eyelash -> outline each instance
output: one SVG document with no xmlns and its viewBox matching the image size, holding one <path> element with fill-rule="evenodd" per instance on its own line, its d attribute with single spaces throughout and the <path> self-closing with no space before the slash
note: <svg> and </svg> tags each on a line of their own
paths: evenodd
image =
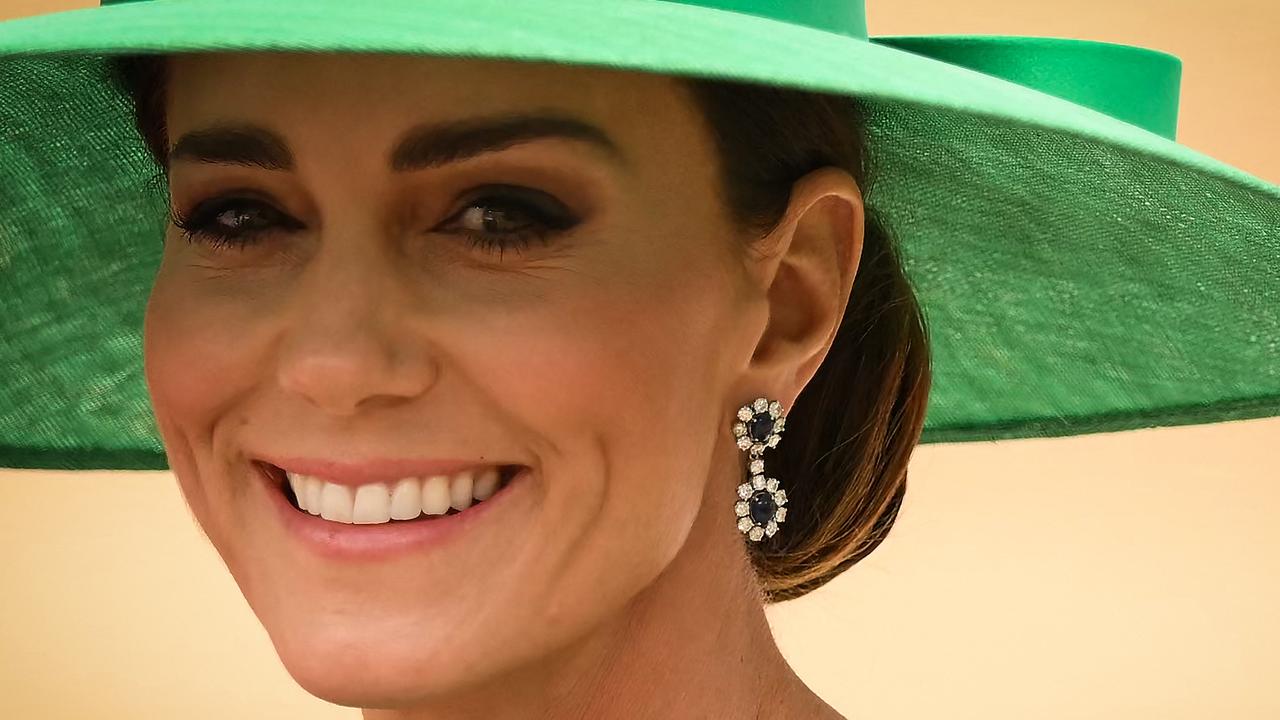
<svg viewBox="0 0 1280 720">
<path fill-rule="evenodd" d="M 245 248 L 258 242 L 273 230 L 274 220 L 286 230 L 300 230 L 303 225 L 277 210 L 267 202 L 258 198 L 239 196 L 223 196 L 200 202 L 186 215 L 171 206 L 168 218 L 182 233 L 188 243 L 207 245 L 216 249 Z M 463 231 L 473 246 L 485 252 L 502 254 L 507 249 L 525 250 L 534 242 L 547 244 L 552 236 L 570 228 L 579 222 L 563 210 L 544 210 L 530 201 L 519 199 L 516 192 L 493 192 L 479 197 L 448 219 L 453 220 L 474 207 L 496 208 L 500 211 L 515 211 L 530 218 L 531 229 L 494 233 Z M 229 231 L 217 228 L 216 219 L 229 210 L 242 210 L 256 207 L 266 219 L 267 226 L 249 230 Z M 514 191 L 521 188 L 511 186 Z M 244 216 L 237 214 L 237 220 Z"/>
</svg>

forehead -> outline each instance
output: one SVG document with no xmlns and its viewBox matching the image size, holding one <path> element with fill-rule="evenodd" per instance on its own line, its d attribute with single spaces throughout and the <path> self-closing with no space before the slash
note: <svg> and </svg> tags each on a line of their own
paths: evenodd
<svg viewBox="0 0 1280 720">
<path fill-rule="evenodd" d="M 284 53 L 200 53 L 174 56 L 171 65 L 168 118 L 171 136 L 214 120 L 251 120 L 273 125 L 289 134 L 306 127 L 335 130 L 366 136 L 400 133 L 405 127 L 427 121 L 533 111 L 559 112 L 601 126 L 623 146 L 688 148 L 701 142 L 699 114 L 683 85 L 670 76 L 594 67 L 484 59 L 382 54 Z"/>
</svg>

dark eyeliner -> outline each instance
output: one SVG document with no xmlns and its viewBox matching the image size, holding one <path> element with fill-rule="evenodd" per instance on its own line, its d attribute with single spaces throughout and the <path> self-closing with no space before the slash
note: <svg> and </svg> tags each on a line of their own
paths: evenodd
<svg viewBox="0 0 1280 720">
<path fill-rule="evenodd" d="M 279 229 L 288 231 L 301 229 L 305 226 L 277 210 L 255 191 L 236 190 L 199 202 L 188 213 L 182 213 L 174 207 L 170 208 L 169 219 L 183 234 L 188 243 L 206 244 L 219 249 L 231 247 L 243 248 L 256 242 L 261 236 Z M 224 229 L 216 229 L 215 219 L 226 211 L 233 209 L 243 210 L 250 208 L 261 211 L 259 216 L 264 218 L 266 226 L 248 230 L 228 231 Z"/>
<path fill-rule="evenodd" d="M 256 191 L 234 190 L 198 203 L 185 214 L 170 206 L 169 219 L 182 233 L 189 243 L 206 245 L 219 249 L 234 247 L 242 249 L 259 241 L 261 237 L 277 231 L 295 231 L 306 227 L 276 208 Z M 472 207 L 491 208 L 500 213 L 510 212 L 529 221 L 515 230 L 496 232 L 465 230 L 458 231 L 470 240 L 473 246 L 489 253 L 511 249 L 522 250 L 535 242 L 548 243 L 553 235 L 567 230 L 581 221 L 561 203 L 547 193 L 512 185 L 497 184 L 482 186 L 469 193 L 470 198 L 458 212 L 446 219 L 446 226 Z M 223 213 L 233 210 L 240 211 L 235 218 L 243 219 L 245 210 L 252 210 L 249 216 L 262 219 L 259 227 L 247 230 L 228 230 L 218 225 L 217 220 Z"/>
<path fill-rule="evenodd" d="M 461 233 L 469 238 L 473 246 L 489 253 L 497 251 L 500 260 L 504 250 L 513 249 L 519 252 L 535 242 L 548 244 L 554 235 L 565 232 L 581 221 L 561 203 L 546 193 L 514 185 L 495 184 L 482 186 L 472 192 L 460 211 L 448 219 L 453 220 L 470 208 L 479 206 L 507 210 L 515 210 L 517 215 L 528 217 L 533 230 L 522 228 L 512 231 L 492 233 L 464 229 Z"/>
<path fill-rule="evenodd" d="M 560 231 L 568 230 L 579 222 L 578 218 L 559 201 L 546 193 L 521 186 L 498 184 L 480 186 L 470 194 L 470 198 L 464 209 L 469 208 L 479 200 L 500 200 L 495 206 L 513 208 L 530 217 L 551 230 Z"/>
</svg>

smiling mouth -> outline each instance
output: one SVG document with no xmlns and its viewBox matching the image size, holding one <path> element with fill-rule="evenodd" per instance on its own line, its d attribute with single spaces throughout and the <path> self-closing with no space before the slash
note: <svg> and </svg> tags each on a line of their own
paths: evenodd
<svg viewBox="0 0 1280 720">
<path fill-rule="evenodd" d="M 283 469 L 265 462 L 254 461 L 271 479 L 293 508 L 300 513 L 336 523 L 378 525 L 424 522 L 460 514 L 470 508 L 487 502 L 507 487 L 527 467 L 519 465 L 500 465 L 486 470 L 496 470 L 496 482 L 493 474 L 485 481 L 483 472 L 469 475 L 465 480 L 457 476 L 406 478 L 392 485 L 349 487 L 325 482 L 318 478 L 290 478 Z M 294 488 L 295 484 L 310 492 L 306 508 Z M 401 487 L 416 482 L 416 488 Z"/>
</svg>

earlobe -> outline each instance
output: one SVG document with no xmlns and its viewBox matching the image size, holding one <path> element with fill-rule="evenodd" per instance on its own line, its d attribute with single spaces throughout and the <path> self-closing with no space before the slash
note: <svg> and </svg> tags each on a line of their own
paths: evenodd
<svg viewBox="0 0 1280 720">
<path fill-rule="evenodd" d="M 814 171 L 795 182 L 787 213 L 774 232 L 780 235 L 769 241 L 777 250 L 767 261 L 773 268 L 768 289 L 769 319 L 752 359 L 752 374 L 756 375 L 756 388 L 768 388 L 789 405 L 817 371 L 830 348 L 843 319 L 862 251 L 865 215 L 861 190 L 848 172 L 831 165 Z"/>
</svg>

